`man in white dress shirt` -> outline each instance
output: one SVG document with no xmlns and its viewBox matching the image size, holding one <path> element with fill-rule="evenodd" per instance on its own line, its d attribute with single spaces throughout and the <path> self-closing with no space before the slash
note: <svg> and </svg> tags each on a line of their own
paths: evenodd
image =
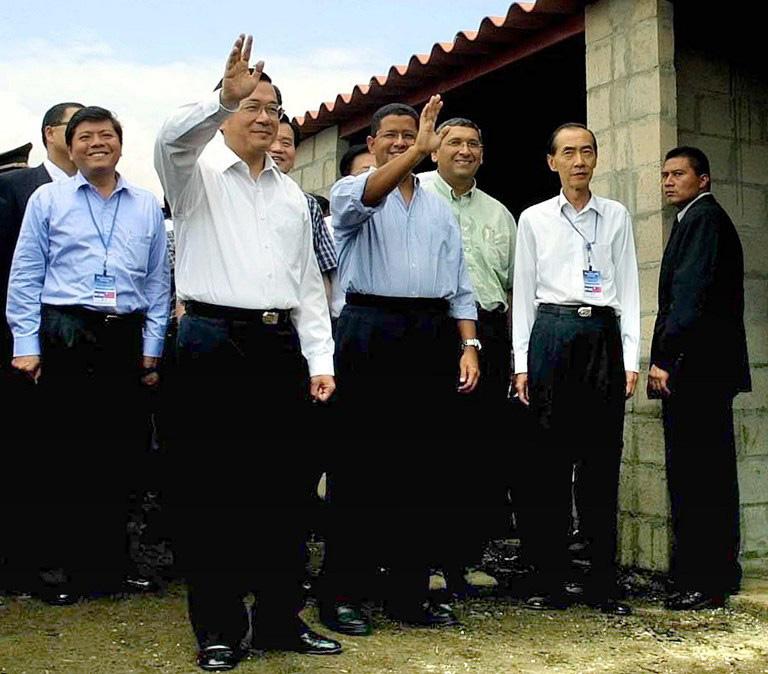
<svg viewBox="0 0 768 674">
<path fill-rule="evenodd" d="M 326 401 L 334 391 L 333 344 L 323 282 L 313 250 L 308 202 L 298 185 L 282 173 L 268 154 L 282 109 L 261 61 L 249 69 L 252 37 L 239 36 L 230 52 L 221 86 L 203 101 L 182 107 L 165 122 L 156 144 L 156 167 L 175 218 L 177 294 L 187 307 L 178 329 L 179 386 L 176 400 L 172 461 L 177 480 L 170 488 L 180 519 L 179 556 L 188 582 L 190 618 L 199 643 L 198 666 L 213 672 L 234 668 L 243 654 L 241 643 L 250 628 L 243 597 L 253 590 L 258 598 L 250 617 L 254 646 L 321 655 L 340 652 L 340 644 L 312 632 L 297 616 L 303 605 L 305 520 L 303 508 L 314 471 L 307 464 L 304 415 L 309 399 Z"/>
<path fill-rule="evenodd" d="M 581 124 L 571 123 L 560 126 L 551 136 L 547 160 L 551 171 L 559 173 L 562 189 L 559 195 L 525 210 L 519 220 L 514 270 L 513 343 L 517 394 L 530 408 L 534 431 L 526 493 L 520 521 L 524 544 L 535 571 L 529 609 L 564 608 L 568 602 L 564 590 L 569 564 L 567 545 L 571 505 L 571 483 L 574 464 L 579 463 L 581 527 L 591 546 L 592 566 L 582 601 L 610 613 L 627 614 L 630 608 L 616 600 L 616 513 L 625 399 L 633 395 L 639 366 L 639 283 L 630 213 L 620 203 L 593 195 L 589 186 L 597 160 L 597 143 L 593 133 Z"/>
</svg>

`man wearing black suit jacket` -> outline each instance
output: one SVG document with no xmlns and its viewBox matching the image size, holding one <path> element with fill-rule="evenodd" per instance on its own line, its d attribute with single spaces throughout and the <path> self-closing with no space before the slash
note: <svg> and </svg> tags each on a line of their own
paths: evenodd
<svg viewBox="0 0 768 674">
<path fill-rule="evenodd" d="M 710 170 L 707 156 L 698 148 L 678 147 L 668 153 L 661 173 L 666 201 L 680 209 L 663 255 L 659 284 L 659 308 L 654 330 L 648 386 L 649 397 L 662 397 L 668 486 L 670 493 L 674 541 L 671 574 L 675 590 L 666 607 L 676 610 L 722 606 L 727 595 L 738 590 L 741 574 L 739 563 L 739 501 L 732 407 L 734 395 L 751 389 L 744 321 L 743 252 L 734 224 L 710 192 Z"/>
<path fill-rule="evenodd" d="M 74 175 L 77 169 L 70 159 L 64 132 L 68 121 L 83 105 L 66 101 L 50 108 L 43 117 L 41 133 L 47 156 L 38 167 L 14 170 L 0 175 L 0 308 L 3 317 L 0 321 L 0 398 L 13 408 L 4 410 L 10 419 L 16 419 L 14 426 L 28 433 L 28 428 L 19 421 L 19 414 L 25 414 L 28 384 L 16 381 L 11 366 L 13 340 L 5 318 L 6 300 L 11 263 L 27 203 L 32 193 L 41 185 Z M 10 477 L 4 490 L 5 497 L 0 496 L 0 539 L 0 592 L 5 589 L 16 590 L 28 589 L 30 541 L 23 542 L 32 535 L 26 529 L 17 497 L 22 495 L 13 493 L 14 472 L 27 473 L 18 463 L 26 453 L 10 452 L 5 455 L 0 470 Z M 9 426 L 5 425 L 0 441 L 5 447 L 26 446 L 27 437 L 13 438 Z M 14 504 L 14 517 L 9 519 L 7 509 L 2 506 L 6 502 Z M 3 560 L 5 550 L 10 552 L 10 560 Z"/>
</svg>

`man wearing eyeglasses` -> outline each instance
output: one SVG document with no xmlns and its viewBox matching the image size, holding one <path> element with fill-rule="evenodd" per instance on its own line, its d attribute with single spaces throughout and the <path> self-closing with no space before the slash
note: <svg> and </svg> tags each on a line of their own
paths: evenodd
<svg viewBox="0 0 768 674">
<path fill-rule="evenodd" d="M 477 332 L 483 348 L 480 354 L 483 376 L 474 395 L 464 398 L 464 408 L 474 421 L 471 433 L 476 433 L 476 424 L 481 427 L 496 423 L 507 417 L 507 395 L 510 382 L 510 361 L 511 343 L 508 311 L 511 301 L 516 225 L 514 218 L 503 204 L 478 188 L 475 177 L 483 162 L 482 130 L 472 121 L 465 118 L 453 118 L 441 123 L 437 131 L 448 130 L 439 147 L 431 156 L 438 170 L 420 174 L 419 178 L 425 189 L 438 195 L 448 203 L 461 228 L 465 259 L 478 304 Z M 459 505 L 454 501 L 451 516 L 443 518 L 444 526 L 451 527 L 453 539 L 452 562 L 444 569 L 450 589 L 460 594 L 470 589 L 464 580 L 464 569 L 481 559 L 484 545 L 495 531 L 500 532 L 511 514 L 505 504 L 510 472 L 495 459 L 491 470 L 483 457 L 455 456 L 454 472 L 461 475 L 462 489 L 453 498 L 462 500 Z"/>
<path fill-rule="evenodd" d="M 320 271 L 313 252 L 311 224 L 306 198 L 297 184 L 281 172 L 268 153 L 282 112 L 277 94 L 260 62 L 249 69 L 252 39 L 241 34 L 230 51 L 221 85 L 206 100 L 181 108 L 163 125 L 156 144 L 156 167 L 172 209 L 177 238 L 176 277 L 178 295 L 187 309 L 178 327 L 178 389 L 175 412 L 179 415 L 171 452 L 177 477 L 171 488 L 180 526 L 179 556 L 188 584 L 189 615 L 199 644 L 198 666 L 215 672 L 234 668 L 243 655 L 241 643 L 252 625 L 254 647 L 321 655 L 341 652 L 341 644 L 314 633 L 298 617 L 303 601 L 306 484 L 309 435 L 305 435 L 308 398 L 325 402 L 334 391 L 333 348 L 329 314 Z M 253 590 L 258 598 L 249 618 L 242 599 Z"/>
<path fill-rule="evenodd" d="M 337 363 L 343 385 L 340 389 L 339 410 L 352 426 L 350 452 L 340 451 L 336 467 L 328 472 L 329 493 L 334 515 L 327 540 L 326 583 L 321 618 L 330 628 L 353 636 L 369 633 L 370 625 L 360 610 L 360 600 L 370 593 L 371 571 L 383 564 L 389 568 L 388 613 L 395 619 L 422 625 L 443 626 L 457 624 L 449 606 L 428 601 L 429 567 L 442 542 L 434 537 L 433 515 L 444 503 L 442 492 L 431 487 L 442 482 L 433 472 L 442 466 L 431 460 L 433 446 L 441 447 L 444 434 L 455 429 L 449 410 L 457 389 L 464 394 L 474 390 L 478 377 L 475 300 L 464 261 L 459 228 L 447 203 L 423 189 L 411 171 L 436 148 L 447 131 L 435 132 L 435 121 L 443 103 L 434 95 L 419 116 L 411 106 L 394 103 L 375 112 L 367 142 L 379 168 L 340 180 L 331 189 L 331 206 L 342 288 L 346 293 L 346 304 L 337 322 Z M 364 437 L 369 435 L 373 452 L 358 450 Z M 430 410 L 443 410 L 449 418 L 431 418 Z"/>
</svg>

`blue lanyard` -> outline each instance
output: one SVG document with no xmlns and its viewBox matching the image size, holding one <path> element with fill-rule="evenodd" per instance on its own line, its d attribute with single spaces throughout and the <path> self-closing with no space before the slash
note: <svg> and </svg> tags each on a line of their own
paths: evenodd
<svg viewBox="0 0 768 674">
<path fill-rule="evenodd" d="M 578 229 L 573 221 L 567 216 L 563 210 L 560 211 L 562 215 L 578 235 L 584 240 L 587 253 L 588 271 L 592 271 L 591 255 L 592 247 L 596 242 L 598 229 L 598 216 L 597 212 L 593 210 L 594 220 L 594 239 L 590 242 L 584 234 Z"/>
<path fill-rule="evenodd" d="M 122 189 L 118 194 L 117 202 L 107 240 L 105 241 L 104 236 L 95 219 L 90 200 L 88 196 L 88 188 L 86 185 L 84 192 L 90 216 L 93 224 L 98 234 L 105 251 L 105 255 L 103 269 L 103 275 L 107 276 L 107 266 L 108 256 L 117 216 L 119 210 L 122 194 Z"/>
</svg>

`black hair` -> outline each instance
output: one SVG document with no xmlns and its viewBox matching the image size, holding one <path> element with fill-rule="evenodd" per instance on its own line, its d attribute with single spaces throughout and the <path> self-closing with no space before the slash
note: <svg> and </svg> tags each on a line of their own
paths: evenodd
<svg viewBox="0 0 768 674">
<path fill-rule="evenodd" d="M 48 109 L 44 115 L 42 122 L 41 131 L 42 139 L 44 147 L 47 147 L 46 135 L 45 133 L 46 127 L 60 125 L 67 110 L 73 108 L 81 109 L 85 107 L 81 104 L 76 102 L 63 102 L 55 105 Z"/>
<path fill-rule="evenodd" d="M 330 204 L 329 200 L 325 197 L 321 195 L 313 193 L 309 193 L 309 196 L 313 197 L 317 202 L 324 216 L 327 217 L 330 213 Z"/>
<path fill-rule="evenodd" d="M 598 146 L 595 134 L 586 126 L 584 124 L 577 122 L 567 122 L 557 127 L 550 135 L 547 148 L 548 154 L 554 156 L 557 150 L 555 143 L 558 135 L 562 130 L 570 128 L 586 130 L 591 136 L 595 153 L 596 156 L 598 152 Z"/>
<path fill-rule="evenodd" d="M 365 144 L 356 144 L 349 147 L 340 160 L 339 169 L 341 177 L 345 177 L 350 175 L 353 162 L 356 157 L 369 152 L 368 146 Z"/>
<path fill-rule="evenodd" d="M 73 137 L 77 126 L 84 122 L 94 122 L 107 121 L 111 122 L 121 144 L 123 141 L 123 133 L 122 126 L 113 113 L 104 108 L 96 106 L 88 106 L 77 111 L 68 122 L 65 132 L 65 138 L 67 146 L 71 147 Z"/>
<path fill-rule="evenodd" d="M 283 114 L 279 120 L 279 124 L 285 124 L 289 125 L 292 131 L 293 135 L 294 147 L 298 147 L 298 146 L 302 139 L 302 136 L 300 128 L 296 122 L 285 114 Z"/>
<path fill-rule="evenodd" d="M 419 115 L 413 107 L 402 103 L 390 103 L 378 109 L 374 114 L 371 121 L 371 136 L 375 136 L 380 128 L 382 119 L 388 116 L 406 116 L 411 117 L 415 121 L 418 129 L 419 121 Z"/>
<path fill-rule="evenodd" d="M 682 157 L 687 158 L 690 164 L 697 176 L 706 175 L 711 177 L 709 160 L 705 153 L 700 149 L 692 146 L 679 146 L 668 151 L 665 157 L 665 161 L 673 158 Z"/>
<path fill-rule="evenodd" d="M 478 125 L 474 122 L 466 118 L 460 117 L 455 117 L 441 123 L 436 129 L 437 133 L 446 127 L 454 127 L 454 126 L 474 129 L 477 133 L 480 141 L 482 144 L 482 132 Z"/>
</svg>

